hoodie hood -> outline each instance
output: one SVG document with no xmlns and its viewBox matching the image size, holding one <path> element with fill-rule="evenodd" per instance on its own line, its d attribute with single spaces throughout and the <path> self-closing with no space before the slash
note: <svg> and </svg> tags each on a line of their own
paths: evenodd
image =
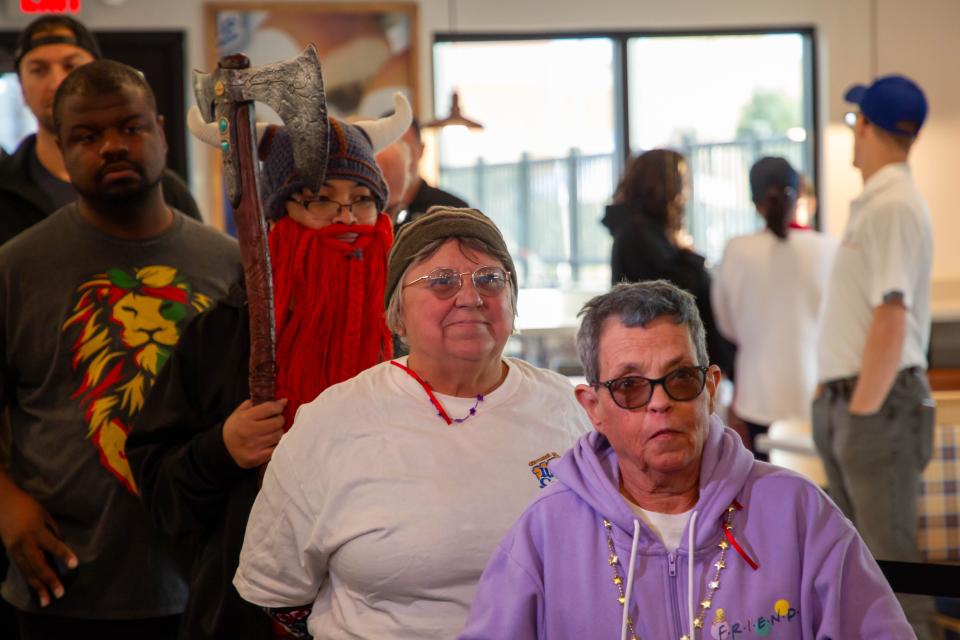
<svg viewBox="0 0 960 640">
<path fill-rule="evenodd" d="M 754 463 L 753 456 L 742 445 L 736 432 L 725 426 L 717 416 L 712 415 L 708 426 L 709 431 L 701 459 L 699 486 L 700 495 L 693 510 L 698 511 L 695 544 L 696 549 L 712 548 L 716 545 L 721 523 L 727 508 L 740 494 Z M 619 491 L 620 473 L 616 453 L 605 436 L 598 432 L 592 432 L 578 441 L 557 464 L 554 473 L 561 482 L 598 513 L 598 518 L 608 518 L 620 535 L 632 537 L 635 515 Z M 662 552 L 662 542 L 641 522 L 639 552 Z M 687 535 L 681 543 L 680 549 L 687 549 Z"/>
<path fill-rule="evenodd" d="M 604 215 L 601 221 L 603 225 L 607 227 L 611 234 L 615 236 L 620 231 L 630 224 L 629 223 L 639 216 L 634 212 L 623 204 L 612 204 L 606 206 Z"/>
</svg>

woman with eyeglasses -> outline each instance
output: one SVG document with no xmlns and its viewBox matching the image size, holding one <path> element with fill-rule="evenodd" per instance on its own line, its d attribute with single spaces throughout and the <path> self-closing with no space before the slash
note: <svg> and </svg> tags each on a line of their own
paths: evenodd
<svg viewBox="0 0 960 640">
<path fill-rule="evenodd" d="M 854 526 L 817 486 L 797 473 L 755 460 L 734 431 L 715 414 L 720 371 L 708 361 L 705 333 L 693 296 L 664 280 L 619 285 L 585 304 L 576 342 L 587 382 L 576 387 L 576 395 L 594 426 L 556 465 L 557 481 L 526 509 L 495 550 L 480 582 L 462 640 L 727 640 L 770 637 L 780 640 L 899 640 L 914 637 L 893 592 Z"/>
<path fill-rule="evenodd" d="M 481 572 L 496 543 L 528 503 L 554 480 L 552 464 L 590 426 L 566 378 L 502 354 L 513 328 L 517 296 L 516 271 L 501 234 L 493 222 L 477 210 L 436 207 L 400 230 L 390 253 L 385 294 L 388 324 L 407 344 L 410 354 L 380 364 L 332 388 L 301 408 L 294 426 L 276 449 L 248 523 L 245 543 L 234 584 L 245 599 L 271 609 L 313 604 L 307 627 L 314 638 L 453 638 L 463 626 Z"/>
</svg>

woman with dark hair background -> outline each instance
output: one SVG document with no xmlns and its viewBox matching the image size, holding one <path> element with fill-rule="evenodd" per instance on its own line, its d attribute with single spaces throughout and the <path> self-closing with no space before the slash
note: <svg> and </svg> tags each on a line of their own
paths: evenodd
<svg viewBox="0 0 960 640">
<path fill-rule="evenodd" d="M 795 221 L 801 177 L 784 158 L 764 156 L 750 170 L 750 188 L 756 209 L 766 222 L 764 231 L 730 240 L 714 276 L 712 298 L 716 322 L 721 332 L 736 345 L 737 384 L 733 404 L 733 412 L 746 423 L 753 441 L 776 420 L 792 418 L 810 421 L 810 403 L 816 383 L 816 355 L 817 323 L 836 245 L 830 237 L 800 227 Z"/>
<path fill-rule="evenodd" d="M 679 240 L 684 224 L 684 213 L 690 189 L 690 176 L 688 166 L 682 154 L 669 149 L 653 149 L 633 158 L 622 175 L 611 204 L 607 208 L 602 221 L 614 237 L 611 260 L 612 284 L 664 279 L 693 294 L 707 334 L 707 345 L 710 362 L 718 365 L 726 376 L 731 377 L 734 359 L 734 347 L 717 331 L 710 300 L 710 277 L 705 267 L 704 257 L 683 246 Z"/>
</svg>

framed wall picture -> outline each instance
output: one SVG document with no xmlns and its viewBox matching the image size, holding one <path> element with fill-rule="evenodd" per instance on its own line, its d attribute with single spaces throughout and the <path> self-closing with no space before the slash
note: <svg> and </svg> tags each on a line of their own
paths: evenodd
<svg viewBox="0 0 960 640">
<path fill-rule="evenodd" d="M 403 91 L 417 114 L 418 80 L 418 59 L 417 44 L 418 8 L 416 2 L 378 3 L 301 3 L 289 4 L 232 2 L 206 4 L 207 43 L 207 70 L 214 69 L 220 56 L 245 53 L 254 66 L 295 57 L 311 42 L 316 46 L 320 56 L 329 115 L 343 119 L 379 117 L 393 108 L 392 96 L 395 91 Z M 212 189 L 211 223 L 233 233 L 229 205 L 222 196 L 223 190 Z M 219 154 L 211 154 L 216 157 L 211 167 L 212 185 L 222 182 Z M 258 118 L 273 121 L 276 115 L 258 105 Z"/>
</svg>

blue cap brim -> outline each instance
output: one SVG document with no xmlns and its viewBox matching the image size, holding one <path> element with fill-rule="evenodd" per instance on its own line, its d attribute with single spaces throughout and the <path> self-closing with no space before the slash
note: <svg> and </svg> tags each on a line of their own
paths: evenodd
<svg viewBox="0 0 960 640">
<path fill-rule="evenodd" d="M 850 87 L 844 95 L 844 101 L 860 105 L 867 90 L 867 87 L 863 85 L 858 84 Z"/>
</svg>

